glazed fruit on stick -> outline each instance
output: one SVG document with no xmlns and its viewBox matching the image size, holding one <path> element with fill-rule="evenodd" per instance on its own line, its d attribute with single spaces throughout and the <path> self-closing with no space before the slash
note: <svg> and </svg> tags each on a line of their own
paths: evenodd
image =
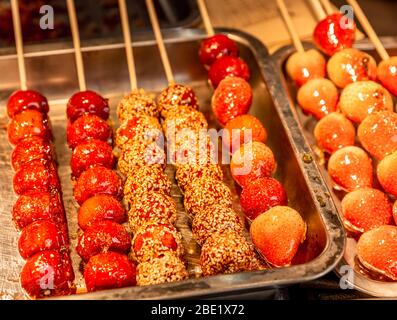
<svg viewBox="0 0 397 320">
<path fill-rule="evenodd" d="M 47 99 L 39 92 L 27 89 L 25 66 L 18 1 L 11 1 L 21 89 L 13 93 L 10 97 L 7 104 L 7 112 L 10 118 L 10 122 L 7 129 L 10 143 L 16 146 L 11 155 L 12 166 L 16 172 L 13 181 L 13 187 L 15 192 L 19 197 L 13 207 L 12 216 L 15 225 L 21 232 L 18 244 L 19 253 L 26 261 L 20 275 L 20 285 L 31 298 L 39 298 L 72 294 L 74 290 L 73 283 L 74 275 L 69 254 L 69 242 L 66 216 L 62 200 L 62 192 L 57 167 L 55 151 L 52 144 L 52 131 L 48 115 L 49 107 Z"/>
<path fill-rule="evenodd" d="M 397 56 L 390 57 L 375 32 L 364 13 L 360 7 L 356 0 L 348 0 L 347 2 L 351 5 L 353 9 L 363 28 L 374 45 L 378 53 L 382 60 L 379 64 L 377 70 L 377 76 L 379 80 L 385 88 L 389 90 L 393 95 L 397 96 Z"/>
<path fill-rule="evenodd" d="M 81 206 L 78 213 L 78 222 L 82 229 L 78 236 L 76 250 L 83 261 L 83 274 L 87 291 L 91 292 L 98 290 L 132 286 L 136 284 L 136 266 L 128 257 L 131 245 L 130 235 L 121 223 L 126 222 L 126 213 L 119 202 L 123 196 L 123 182 L 120 176 L 113 170 L 115 163 L 112 147 L 113 143 L 112 129 L 107 122 L 110 113 L 108 101 L 94 91 L 86 90 L 84 68 L 81 53 L 76 13 L 73 0 L 68 0 L 67 4 L 73 39 L 80 90 L 69 99 L 66 111 L 68 119 L 67 140 L 72 152 L 71 162 L 72 176 L 74 180 L 73 194 L 77 203 Z"/>
</svg>

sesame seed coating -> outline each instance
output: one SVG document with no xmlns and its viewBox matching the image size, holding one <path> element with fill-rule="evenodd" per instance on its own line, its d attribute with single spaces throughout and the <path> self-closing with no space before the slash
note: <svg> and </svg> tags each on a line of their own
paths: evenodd
<svg viewBox="0 0 397 320">
<path fill-rule="evenodd" d="M 173 253 L 165 252 L 159 257 L 143 263 L 139 264 L 137 268 L 137 284 L 142 286 L 147 285 L 151 285 L 171 282 L 180 281 L 184 280 L 188 278 L 188 273 L 186 269 L 185 264 L 177 257 Z"/>
<path fill-rule="evenodd" d="M 134 199 L 136 200 L 131 205 L 129 213 L 128 212 L 130 226 L 133 232 L 135 232 L 145 224 L 152 223 L 175 224 L 177 216 L 176 204 L 170 196 L 163 193 L 152 191 L 142 193 Z"/>
<path fill-rule="evenodd" d="M 162 138 L 162 129 L 160 124 L 157 118 L 145 115 L 140 115 L 138 116 L 133 116 L 128 119 L 122 123 L 116 132 L 116 146 L 122 150 L 128 145 L 137 141 L 141 142 L 143 144 L 147 145 Z"/>
<path fill-rule="evenodd" d="M 198 104 L 198 100 L 193 90 L 189 87 L 183 85 L 177 84 L 173 84 L 175 85 L 171 85 L 162 91 L 158 98 L 158 106 L 161 113 L 162 117 L 167 117 L 169 112 L 174 109 L 181 105 L 189 106 L 197 110 L 199 108 Z"/>
<path fill-rule="evenodd" d="M 233 230 L 224 229 L 214 233 L 207 239 L 202 248 L 200 259 L 201 268 L 204 276 L 207 276 L 219 274 L 228 274 L 245 271 L 257 270 L 261 267 L 253 248 L 240 233 Z"/>
<path fill-rule="evenodd" d="M 208 207 L 204 210 L 197 213 L 193 220 L 192 227 L 192 231 L 195 238 L 199 245 L 203 245 L 208 237 L 212 234 L 218 231 L 223 229 L 232 230 L 239 234 L 243 234 L 243 222 L 241 218 L 233 209 L 229 208 L 219 205 L 215 205 Z"/>
<path fill-rule="evenodd" d="M 123 97 L 123 98 L 119 103 L 117 107 L 117 112 L 118 118 L 121 123 L 133 116 L 142 115 L 146 115 L 158 118 L 159 116 L 159 111 L 157 106 L 153 98 L 153 95 L 146 92 L 142 89 L 135 89 L 129 94 Z"/>
<path fill-rule="evenodd" d="M 172 224 L 150 223 L 142 226 L 136 233 L 132 241 L 132 251 L 131 249 L 132 258 L 139 263 L 152 260 L 151 259 L 161 256 L 165 252 L 173 252 L 178 257 L 182 259 L 184 254 L 184 249 L 182 243 L 182 239 L 181 235 Z"/>
<path fill-rule="evenodd" d="M 221 205 L 225 207 L 232 207 L 232 195 L 230 189 L 223 183 L 215 179 L 211 178 L 204 177 L 204 178 L 194 180 L 190 185 L 186 188 L 184 198 L 184 205 L 187 213 L 193 216 L 207 207 L 212 205 L 217 204 Z"/>
<path fill-rule="evenodd" d="M 139 142 L 135 142 L 126 146 L 118 160 L 118 169 L 123 175 L 128 176 L 136 170 L 141 167 L 147 166 L 152 168 L 156 167 L 164 169 L 166 164 L 165 160 L 165 153 L 162 147 L 156 143 L 152 143 L 149 145 L 145 145 Z"/>
<path fill-rule="evenodd" d="M 127 179 L 124 186 L 124 198 L 130 203 L 134 202 L 136 196 L 149 191 L 153 191 L 163 193 L 169 196 L 171 189 L 172 185 L 166 174 L 164 172 L 161 167 L 151 166 L 143 166 L 132 171 L 128 174 Z"/>
<path fill-rule="evenodd" d="M 208 124 L 204 115 L 204 114 L 188 106 L 178 106 L 178 107 L 170 111 L 167 116 L 163 123 L 163 130 L 165 135 L 167 139 L 175 141 L 179 137 L 177 136 L 186 135 L 187 128 L 190 131 L 197 131 L 208 128 Z M 181 133 L 182 130 L 186 131 Z"/>
<path fill-rule="evenodd" d="M 176 171 L 176 179 L 179 187 L 183 191 L 195 180 L 199 178 L 211 178 L 217 180 L 222 181 L 223 177 L 223 173 L 221 167 L 217 164 L 211 163 L 207 163 L 202 165 L 200 164 L 185 164 L 178 167 Z"/>
</svg>

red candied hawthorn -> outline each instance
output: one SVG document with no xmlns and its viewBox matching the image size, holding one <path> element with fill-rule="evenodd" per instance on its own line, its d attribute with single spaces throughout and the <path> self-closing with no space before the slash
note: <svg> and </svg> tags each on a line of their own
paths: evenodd
<svg viewBox="0 0 397 320">
<path fill-rule="evenodd" d="M 380 183 L 383 189 L 388 193 L 397 198 L 397 150 L 395 152 L 387 156 L 380 161 L 377 167 L 377 176 Z"/>
<path fill-rule="evenodd" d="M 341 149 L 332 154 L 328 163 L 328 171 L 330 176 L 336 185 L 336 188 L 340 188 L 349 192 L 360 188 L 371 187 L 373 182 L 373 170 L 372 161 L 365 151 L 358 147 L 350 146 Z"/>
<path fill-rule="evenodd" d="M 242 208 L 244 213 L 248 219 L 253 220 L 259 215 L 267 211 L 272 207 L 277 206 L 283 206 L 287 205 L 288 200 L 286 192 L 284 188 L 280 182 L 275 179 L 271 178 L 260 178 L 249 183 L 245 186 L 241 194 L 240 201 Z"/>
<path fill-rule="evenodd" d="M 122 253 L 126 253 L 130 250 L 131 244 L 129 234 L 123 226 L 113 221 L 107 220 L 99 221 L 86 228 L 83 234 L 79 236 L 76 251 L 84 261 L 88 261 L 91 257 L 103 252 L 109 251 Z"/>
<path fill-rule="evenodd" d="M 286 63 L 286 70 L 289 76 L 295 83 L 299 87 L 303 85 L 307 82 L 312 79 L 321 78 L 325 77 L 326 62 L 324 58 L 321 53 L 313 49 L 302 52 L 296 52 L 291 55 L 288 59 Z"/>
<path fill-rule="evenodd" d="M 291 208 L 284 206 L 277 206 L 268 210 L 267 212 L 260 215 L 252 222 L 250 229 L 251 239 L 263 258 L 270 264 L 275 267 L 282 267 L 289 266 L 298 250 L 300 244 L 305 240 L 306 234 L 306 224 L 298 212 Z"/>
<path fill-rule="evenodd" d="M 259 178 L 268 177 L 276 170 L 277 165 L 273 153 L 269 147 L 262 143 L 254 141 L 243 145 L 233 154 L 230 166 L 233 179 L 243 188 L 249 184 L 250 182 Z"/>
<path fill-rule="evenodd" d="M 33 137 L 37 137 L 41 138 L 45 140 L 50 140 L 52 137 L 48 119 L 47 115 L 40 112 L 36 110 L 26 110 L 14 116 L 8 126 L 8 138 L 11 144 L 15 145 L 19 142 L 26 138 Z"/>
<path fill-rule="evenodd" d="M 355 40 L 356 25 L 355 25 L 354 21 L 342 21 L 342 19 L 348 19 L 338 12 L 334 14 L 328 15 L 325 19 L 321 20 L 316 26 L 313 33 L 313 39 L 317 47 L 327 54 L 327 55 L 332 56 L 336 52 L 342 49 L 351 48 Z M 346 25 L 342 27 L 341 23 Z"/>
<path fill-rule="evenodd" d="M 119 175 L 115 172 L 107 168 L 100 166 L 95 166 L 82 173 L 78 179 L 74 187 L 74 196 L 79 205 L 81 205 L 89 198 L 96 195 L 105 194 L 113 196 L 121 201 L 123 194 L 122 181 Z"/>
<path fill-rule="evenodd" d="M 55 154 L 51 143 L 39 137 L 31 137 L 22 140 L 17 144 L 12 152 L 11 157 L 12 168 L 16 171 L 24 164 L 29 162 L 33 160 L 46 160 L 51 161 L 55 159 Z"/>
<path fill-rule="evenodd" d="M 173 110 L 181 106 L 187 106 L 197 110 L 199 110 L 198 99 L 195 93 L 192 88 L 183 85 L 177 84 L 173 84 L 168 87 L 161 92 L 158 98 L 158 107 L 162 117 L 165 118 L 167 117 L 169 111 Z"/>
<path fill-rule="evenodd" d="M 17 228 L 20 230 L 26 227 L 36 221 L 45 220 L 49 220 L 59 224 L 65 222 L 64 213 L 64 209 L 59 194 L 57 193 L 38 192 L 36 193 L 30 193 L 20 196 L 13 206 L 12 214 L 13 220 Z"/>
<path fill-rule="evenodd" d="M 227 36 L 223 34 L 216 34 L 202 41 L 199 51 L 199 56 L 200 62 L 204 65 L 208 67 L 214 63 L 218 59 L 224 56 L 231 56 L 238 57 L 238 48 L 236 43 Z"/>
<path fill-rule="evenodd" d="M 343 221 L 346 228 L 351 231 L 354 232 L 362 233 L 380 226 L 391 223 L 392 219 L 392 206 L 387 196 L 382 192 L 378 190 L 370 188 L 362 188 L 357 190 L 356 190 L 349 193 L 344 197 L 341 204 L 342 206 Z"/>
<path fill-rule="evenodd" d="M 87 170 L 87 169 L 96 165 L 100 165 L 110 169 L 114 167 L 115 163 L 115 158 L 113 154 L 113 151 L 111 146 L 105 142 L 98 140 L 93 139 L 81 143 L 73 150 L 71 159 L 70 164 L 73 177 L 79 177 L 81 173 Z"/>
<path fill-rule="evenodd" d="M 105 252 L 92 257 L 85 266 L 84 273 L 84 277 L 87 289 L 90 292 L 101 290 L 110 289 L 133 286 L 136 286 L 136 267 L 134 263 L 128 259 L 126 255 L 114 252 Z"/>
<path fill-rule="evenodd" d="M 108 101 L 109 100 L 105 99 L 97 93 L 90 90 L 78 92 L 72 95 L 67 104 L 67 116 L 70 121 L 73 122 L 78 118 L 84 114 L 93 114 L 105 120 L 109 119 L 109 113 L 110 111 Z"/>
<path fill-rule="evenodd" d="M 16 194 L 21 195 L 30 192 L 56 192 L 60 190 L 60 183 L 56 168 L 53 163 L 48 161 L 42 160 L 34 160 L 21 166 L 21 167 L 16 173 L 13 179 L 14 190 Z"/>
<path fill-rule="evenodd" d="M 36 110 L 42 113 L 48 113 L 49 109 L 48 101 L 43 95 L 36 91 L 32 90 L 17 90 L 11 94 L 8 100 L 7 105 L 7 112 L 9 117 L 12 118 L 17 114 L 29 109 L 30 110 Z"/>
<path fill-rule="evenodd" d="M 115 198 L 109 195 L 96 195 L 86 200 L 80 207 L 78 211 L 78 223 L 81 229 L 85 230 L 93 224 L 102 221 L 106 220 L 110 220 L 120 224 L 127 221 L 127 215 L 123 205 Z"/>
<path fill-rule="evenodd" d="M 397 58 L 395 55 L 394 57 L 390 57 L 388 60 L 384 60 L 379 63 L 377 71 L 378 78 L 379 80 L 385 88 L 389 90 L 393 95 L 397 96 Z"/>
<path fill-rule="evenodd" d="M 164 224 L 162 223 L 150 223 L 144 225 L 136 232 L 132 241 L 132 255 L 137 262 L 140 263 L 145 262 L 160 256 L 165 252 L 173 252 L 178 257 L 183 258 L 184 250 L 181 236 L 174 226 L 169 223 Z"/>
<path fill-rule="evenodd" d="M 236 117 L 227 122 L 223 130 L 222 135 L 222 141 L 226 148 L 232 153 L 238 149 L 242 144 L 247 143 L 252 141 L 256 141 L 265 143 L 267 139 L 267 132 L 259 119 L 253 116 L 248 114 L 244 114 Z"/>
<path fill-rule="evenodd" d="M 345 49 L 336 53 L 328 60 L 327 67 L 327 72 L 329 77 L 337 87 L 343 88 L 352 82 L 370 80 L 376 80 L 376 63 L 373 57 L 364 52 L 352 48 L 350 49 Z"/>
<path fill-rule="evenodd" d="M 212 109 L 219 123 L 224 126 L 227 122 L 236 117 L 247 113 L 252 103 L 252 90 L 248 82 L 241 78 L 237 77 L 229 77 L 222 80 L 216 89 L 212 97 L 211 103 Z"/>
<path fill-rule="evenodd" d="M 322 78 L 310 80 L 303 85 L 298 91 L 297 98 L 299 105 L 305 113 L 312 115 L 317 119 L 320 119 L 329 114 L 337 110 L 337 105 L 339 96 L 338 91 L 334 84 L 330 80 Z"/>
<path fill-rule="evenodd" d="M 368 269 L 372 271 L 387 277 L 392 280 L 397 281 L 397 226 L 384 225 L 364 233 L 360 238 L 357 244 L 357 256 L 361 264 Z"/>
<path fill-rule="evenodd" d="M 326 116 L 319 121 L 316 125 L 314 131 L 314 135 L 318 146 L 321 150 L 330 154 L 344 147 L 350 146 L 354 145 L 355 139 L 355 129 L 352 123 L 342 114 L 334 112 Z"/>
<path fill-rule="evenodd" d="M 67 128 L 67 140 L 70 148 L 74 148 L 81 143 L 85 141 L 90 139 L 94 139 L 106 142 L 110 141 L 112 137 L 112 131 L 110 127 L 106 121 L 95 115 L 86 114 L 80 117 L 72 124 L 69 124 Z"/>
<path fill-rule="evenodd" d="M 379 160 L 392 153 L 397 150 L 397 114 L 390 111 L 381 111 L 376 113 L 375 113 L 368 116 L 362 121 L 358 129 L 357 135 L 361 143 L 365 149 L 367 151 L 374 157 Z"/>
<path fill-rule="evenodd" d="M 27 259 L 39 252 L 47 250 L 51 250 L 58 251 L 64 246 L 67 241 L 62 233 L 58 229 L 57 225 L 53 222 L 46 220 L 40 220 L 34 222 L 23 229 L 18 244 L 19 252 L 22 258 Z"/>
<path fill-rule="evenodd" d="M 250 71 L 248 66 L 245 61 L 238 57 L 228 56 L 224 56 L 213 63 L 210 68 L 208 72 L 208 77 L 210 82 L 214 88 L 217 88 L 222 80 L 228 77 L 236 77 L 241 78 L 249 82 L 250 76 Z"/>
<path fill-rule="evenodd" d="M 395 224 L 397 224 L 397 200 L 396 200 L 393 206 L 393 216 Z"/>
<path fill-rule="evenodd" d="M 70 260 L 67 256 L 52 250 L 46 250 L 38 253 L 28 259 L 22 270 L 20 275 L 21 285 L 26 292 L 33 298 L 41 298 L 52 295 L 53 296 L 67 295 L 73 292 L 72 283 L 74 275 Z"/>
</svg>

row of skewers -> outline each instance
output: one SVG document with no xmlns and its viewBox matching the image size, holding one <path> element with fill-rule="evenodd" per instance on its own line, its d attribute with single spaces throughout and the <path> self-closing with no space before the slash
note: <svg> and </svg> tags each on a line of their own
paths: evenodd
<svg viewBox="0 0 397 320">
<path fill-rule="evenodd" d="M 396 249 L 397 243 L 397 204 L 392 205 L 391 201 L 397 197 L 396 187 L 397 149 L 397 115 L 394 111 L 393 95 L 397 95 L 396 87 L 397 79 L 397 57 L 389 57 L 358 4 L 355 0 L 348 0 L 365 31 L 373 42 L 382 60 L 377 66 L 374 58 L 367 53 L 353 48 L 356 28 L 353 21 L 339 13 L 333 13 L 328 0 L 322 0 L 330 15 L 318 23 L 313 34 L 314 43 L 329 59 L 327 63 L 322 54 L 314 49 L 305 51 L 297 36 L 283 1 L 279 0 L 278 3 L 296 47 L 297 51 L 288 58 L 286 65 L 287 72 L 298 88 L 297 101 L 303 112 L 319 120 L 314 128 L 314 136 L 335 189 L 339 190 L 343 198 L 341 202 L 341 215 L 346 229 L 351 237 L 357 239 L 357 257 L 363 268 L 378 277 L 397 281 L 396 265 L 397 261 Z"/>
</svg>

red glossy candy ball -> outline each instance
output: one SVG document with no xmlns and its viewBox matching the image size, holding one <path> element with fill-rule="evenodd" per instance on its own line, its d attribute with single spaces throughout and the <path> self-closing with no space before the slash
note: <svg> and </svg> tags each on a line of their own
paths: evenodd
<svg viewBox="0 0 397 320">
<path fill-rule="evenodd" d="M 397 199 L 393 206 L 393 216 L 395 224 L 397 224 Z"/>
<path fill-rule="evenodd" d="M 113 196 L 119 200 L 121 200 L 123 195 L 122 181 L 120 177 L 116 172 L 104 167 L 100 166 L 95 166 L 82 173 L 78 179 L 75 185 L 74 190 L 74 196 L 79 205 L 81 205 L 89 198 L 96 195 L 105 194 Z"/>
<path fill-rule="evenodd" d="M 78 211 L 78 224 L 83 231 L 93 224 L 100 221 L 107 220 L 111 220 L 120 224 L 127 221 L 127 215 L 123 205 L 115 198 L 111 196 L 107 195 L 98 195 L 90 198 L 85 201 L 80 207 Z"/>
<path fill-rule="evenodd" d="M 58 225 L 62 224 L 65 220 L 64 215 L 64 209 L 59 194 L 55 193 L 37 192 L 39 193 L 30 193 L 25 195 L 21 195 L 14 204 L 12 214 L 13 220 L 18 229 L 22 229 L 36 221 L 45 220 L 49 220 L 54 222 Z"/>
<path fill-rule="evenodd" d="M 393 95 L 397 96 L 397 57 L 395 56 L 385 61 L 381 61 L 378 66 L 377 72 L 378 78 L 384 87 L 390 91 Z"/>
<path fill-rule="evenodd" d="M 299 105 L 305 113 L 312 115 L 317 119 L 320 119 L 329 114 L 337 110 L 337 105 L 339 96 L 338 91 L 334 84 L 330 80 L 323 78 L 308 80 L 298 91 L 297 98 Z"/>
<path fill-rule="evenodd" d="M 248 82 L 241 78 L 237 77 L 228 77 L 221 81 L 221 82 L 214 92 L 211 103 L 214 114 L 221 125 L 225 125 L 227 122 L 236 117 L 247 113 L 252 103 L 252 90 Z"/>
<path fill-rule="evenodd" d="M 93 139 L 100 140 L 106 142 L 110 142 L 112 135 L 112 131 L 110 127 L 106 121 L 102 119 L 95 115 L 83 115 L 76 120 L 73 124 L 69 124 L 67 128 L 67 140 L 71 149 L 75 148 L 78 144 L 82 143 L 87 140 Z"/>
<path fill-rule="evenodd" d="M 58 252 L 51 250 L 38 253 L 27 260 L 20 274 L 21 285 L 26 292 L 33 298 L 40 298 L 52 295 L 66 295 L 73 292 L 71 286 L 74 276 L 70 261 L 68 257 Z"/>
<path fill-rule="evenodd" d="M 33 90 L 18 90 L 11 94 L 8 100 L 7 105 L 7 112 L 9 117 L 12 118 L 17 114 L 25 110 L 31 109 L 32 110 L 36 110 L 42 113 L 48 113 L 49 107 L 47 99 L 42 95 L 38 92 Z"/>
<path fill-rule="evenodd" d="M 48 119 L 46 114 L 41 113 L 36 110 L 26 110 L 14 116 L 8 126 L 8 138 L 11 144 L 15 145 L 22 140 L 26 138 L 33 137 L 38 137 L 47 140 L 51 139 L 52 137 Z"/>
<path fill-rule="evenodd" d="M 341 13 L 336 13 L 328 16 L 324 19 L 319 22 L 316 27 L 313 34 L 313 39 L 318 48 L 330 56 L 334 54 L 337 51 L 347 48 L 351 48 L 355 40 L 355 35 L 356 27 L 353 21 L 348 22 L 346 18 Z M 343 21 L 344 18 L 347 21 Z"/>
<path fill-rule="evenodd" d="M 108 101 L 109 100 L 105 99 L 97 93 L 93 91 L 88 90 L 86 91 L 81 91 L 74 94 L 69 100 L 67 104 L 67 116 L 70 121 L 73 122 L 78 118 L 84 114 L 93 114 L 105 120 L 109 119 L 109 110 L 110 112 Z"/>
<path fill-rule="evenodd" d="M 342 206 L 343 221 L 346 228 L 351 231 L 362 233 L 385 224 L 390 224 L 392 221 L 392 206 L 387 196 L 379 190 L 368 188 L 362 188 L 357 190 L 356 190 L 349 193 L 344 197 L 341 204 Z"/>
<path fill-rule="evenodd" d="M 250 182 L 260 178 L 269 177 L 276 169 L 277 165 L 273 153 L 269 147 L 260 142 L 251 142 L 246 144 L 245 144 L 233 154 L 230 166 L 233 179 L 243 188 L 247 186 Z"/>
<path fill-rule="evenodd" d="M 47 160 L 52 161 L 55 157 L 54 151 L 51 143 L 38 137 L 31 137 L 23 140 L 18 143 L 15 147 L 11 155 L 11 161 L 13 169 L 16 171 L 24 164 L 29 162 L 33 160 Z"/>
<path fill-rule="evenodd" d="M 250 71 L 248 65 L 241 58 L 229 56 L 224 56 L 213 63 L 210 68 L 208 72 L 208 77 L 210 82 L 215 89 L 221 81 L 227 77 L 237 77 L 242 78 L 247 81 L 249 80 L 250 76 Z"/>
<path fill-rule="evenodd" d="M 297 86 L 301 86 L 311 79 L 320 78 L 324 78 L 326 73 L 326 62 L 322 54 L 316 50 L 312 49 L 302 52 L 296 52 L 291 55 L 288 59 L 286 63 L 286 70 L 290 78 L 294 81 Z"/>
<path fill-rule="evenodd" d="M 123 226 L 113 221 L 104 220 L 95 223 L 88 227 L 80 237 L 79 235 L 76 251 L 84 261 L 88 261 L 91 257 L 103 252 L 110 251 L 122 253 L 127 253 L 131 246 L 131 240 L 129 234 Z"/>
<path fill-rule="evenodd" d="M 23 229 L 19 241 L 18 246 L 21 257 L 25 259 L 29 258 L 35 254 L 42 251 L 49 250 L 59 251 L 63 247 L 66 242 L 63 235 L 58 229 L 56 224 L 48 220 L 41 220 L 34 222 Z"/>
<path fill-rule="evenodd" d="M 48 161 L 42 160 L 34 160 L 23 165 L 16 173 L 13 179 L 14 190 L 16 194 L 21 195 L 30 192 L 58 192 L 60 189 L 60 183 L 56 168 L 53 163 Z"/>
<path fill-rule="evenodd" d="M 229 120 L 223 130 L 222 137 L 222 141 L 226 148 L 232 153 L 238 149 L 242 144 L 253 141 L 266 142 L 267 136 L 267 132 L 259 119 L 251 115 L 245 114 Z"/>
<path fill-rule="evenodd" d="M 357 134 L 360 141 L 363 146 L 371 155 L 377 159 L 381 159 L 397 150 L 397 114 L 390 111 L 382 111 L 380 112 L 374 113 L 366 117 L 359 126 Z"/>
<path fill-rule="evenodd" d="M 248 219 L 252 220 L 272 207 L 277 206 L 283 206 L 287 205 L 288 201 L 286 192 L 284 188 L 280 182 L 275 179 L 271 178 L 261 178 L 256 180 L 249 183 L 244 188 L 241 194 L 240 203 L 244 213 Z"/>
<path fill-rule="evenodd" d="M 136 267 L 134 263 L 128 259 L 126 255 L 114 252 L 107 252 L 105 253 L 101 253 L 91 258 L 85 267 L 84 273 L 84 277 L 87 289 L 90 292 L 101 290 L 125 287 L 134 286 L 136 285 Z"/>
<path fill-rule="evenodd" d="M 328 171 L 330 176 L 335 183 L 337 188 L 340 188 L 349 192 L 358 189 L 372 186 L 373 178 L 373 172 L 372 161 L 365 151 L 358 147 L 353 146 L 349 146 L 341 149 L 332 154 L 328 163 Z"/>
<path fill-rule="evenodd" d="M 268 210 L 267 212 L 260 215 L 252 222 L 250 229 L 250 233 L 253 243 L 263 258 L 271 265 L 277 267 L 289 266 L 298 250 L 300 244 L 305 240 L 306 234 L 306 224 L 298 212 L 291 208 L 284 206 L 277 206 Z"/>
<path fill-rule="evenodd" d="M 314 134 L 318 147 L 323 151 L 331 154 L 336 151 L 344 147 L 354 145 L 355 139 L 355 129 L 353 125 L 343 114 L 334 112 L 335 113 L 331 113 L 323 118 L 317 123 L 315 127 Z"/>
<path fill-rule="evenodd" d="M 212 65 L 216 60 L 224 56 L 233 56 L 238 57 L 238 48 L 235 42 L 225 35 L 221 34 L 217 34 L 213 36 L 202 41 L 199 51 L 199 55 L 200 61 L 203 65 L 208 66 Z"/>
<path fill-rule="evenodd" d="M 397 150 L 395 152 L 387 156 L 380 161 L 377 167 L 377 176 L 380 183 L 383 189 L 388 193 L 396 197 L 397 197 Z"/>
<path fill-rule="evenodd" d="M 71 165 L 72 175 L 75 177 L 79 177 L 81 173 L 85 171 L 89 168 L 96 165 L 100 165 L 110 169 L 114 167 L 115 162 L 115 158 L 113 154 L 111 146 L 105 142 L 98 140 L 93 139 L 84 142 L 78 145 L 73 151 L 70 164 Z"/>
</svg>

